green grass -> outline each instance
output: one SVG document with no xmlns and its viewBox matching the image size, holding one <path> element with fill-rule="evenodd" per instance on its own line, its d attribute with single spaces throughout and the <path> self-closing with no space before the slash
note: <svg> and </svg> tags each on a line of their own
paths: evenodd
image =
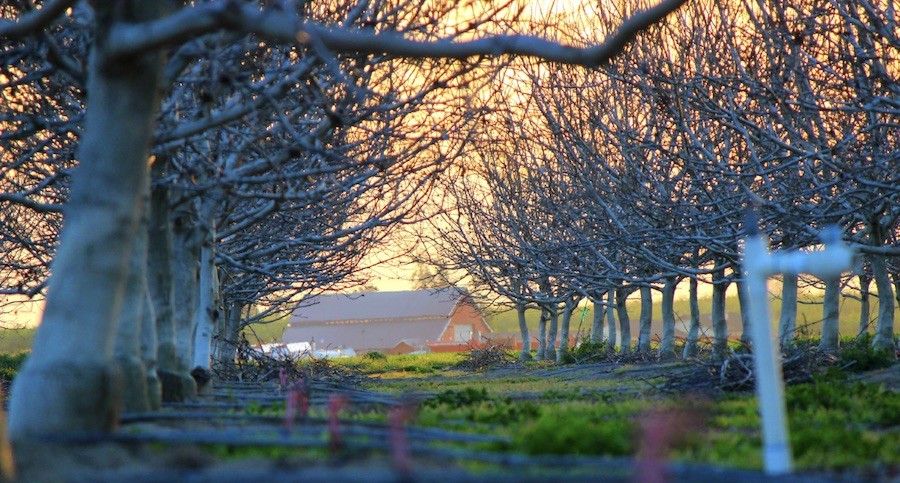
<svg viewBox="0 0 900 483">
<path fill-rule="evenodd" d="M 19 329 L 0 329 L 0 354 L 16 353 L 28 350 L 31 348 L 36 330 L 35 328 L 23 328 Z"/>
</svg>

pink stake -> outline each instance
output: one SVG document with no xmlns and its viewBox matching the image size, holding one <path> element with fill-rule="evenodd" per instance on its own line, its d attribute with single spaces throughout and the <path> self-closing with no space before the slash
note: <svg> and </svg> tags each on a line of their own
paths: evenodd
<svg viewBox="0 0 900 483">
<path fill-rule="evenodd" d="M 412 468 L 412 463 L 405 425 L 408 421 L 410 417 L 410 410 L 405 406 L 401 406 L 396 408 L 391 409 L 389 417 L 390 427 L 390 443 L 393 467 L 397 471 L 406 474 L 410 473 Z"/>
<path fill-rule="evenodd" d="M 329 398 L 328 409 L 328 424 L 330 440 L 330 446 L 332 451 L 339 451 L 343 446 L 342 438 L 339 419 L 339 412 L 347 405 L 348 401 L 347 397 L 343 395 L 332 394 Z"/>
</svg>

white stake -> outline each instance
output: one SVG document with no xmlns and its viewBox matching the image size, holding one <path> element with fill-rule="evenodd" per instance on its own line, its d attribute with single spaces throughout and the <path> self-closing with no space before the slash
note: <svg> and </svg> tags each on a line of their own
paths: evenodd
<svg viewBox="0 0 900 483">
<path fill-rule="evenodd" d="M 779 342 L 772 337 L 766 279 L 773 274 L 790 274 L 809 273 L 820 278 L 836 277 L 852 267 L 853 252 L 845 245 L 840 243 L 840 231 L 828 230 L 823 232 L 824 250 L 816 252 L 796 252 L 769 253 L 765 236 L 757 233 L 755 217 L 748 217 L 748 236 L 744 239 L 743 265 L 750 304 L 748 309 L 753 347 L 757 394 L 762 422 L 764 467 L 767 474 L 775 475 L 792 472 L 792 460 L 788 432 Z"/>
</svg>

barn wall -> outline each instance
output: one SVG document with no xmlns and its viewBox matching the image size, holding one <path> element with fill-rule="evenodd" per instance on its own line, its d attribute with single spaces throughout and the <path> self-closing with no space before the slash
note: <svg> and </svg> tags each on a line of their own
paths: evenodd
<svg viewBox="0 0 900 483">
<path fill-rule="evenodd" d="M 485 321 L 481 314 L 473 304 L 469 302 L 461 302 L 454 310 L 450 318 L 449 324 L 439 339 L 439 342 L 446 343 L 450 343 L 454 342 L 454 327 L 459 324 L 473 326 L 473 340 L 479 340 L 480 336 L 489 335 L 492 331 Z"/>
</svg>

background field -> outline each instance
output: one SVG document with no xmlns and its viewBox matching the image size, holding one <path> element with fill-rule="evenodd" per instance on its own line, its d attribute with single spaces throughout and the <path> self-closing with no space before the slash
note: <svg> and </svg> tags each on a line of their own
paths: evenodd
<svg viewBox="0 0 900 483">
<path fill-rule="evenodd" d="M 798 308 L 798 326 L 803 326 L 810 336 L 818 334 L 822 318 L 822 309 L 821 300 L 815 296 L 808 295 L 802 298 Z M 0 353 L 13 353 L 29 349 L 33 340 L 35 329 L 0 330 Z M 254 343 L 258 340 L 266 343 L 281 340 L 282 333 L 287 322 L 287 318 L 280 318 L 264 324 L 255 324 L 246 333 L 248 340 Z M 854 298 L 844 297 L 841 304 L 840 316 L 841 322 L 841 334 L 846 335 L 856 335 L 860 316 L 860 302 Z M 488 309 L 485 315 L 493 330 L 498 333 L 515 333 L 519 331 L 515 310 Z M 573 333 L 589 334 L 593 316 L 593 308 L 591 304 L 579 307 L 573 316 L 571 329 Z M 679 327 L 683 324 L 687 327 L 690 311 L 687 299 L 680 299 L 675 302 L 676 321 Z M 726 298 L 726 311 L 732 314 L 739 314 L 739 305 L 737 296 L 733 294 Z M 633 324 L 637 321 L 640 311 L 639 301 L 635 298 L 629 300 L 629 314 Z M 661 329 L 661 308 L 659 303 L 654 303 L 653 333 L 659 333 Z M 539 314 L 538 310 L 528 310 L 527 315 L 529 327 L 536 331 Z M 710 312 L 711 298 L 700 298 L 701 313 L 707 316 Z M 779 299 L 774 299 L 771 303 L 773 317 L 777 320 L 777 315 L 781 305 Z M 877 314 L 877 300 L 872 296 L 870 317 L 874 318 Z M 900 308 L 895 313 L 895 320 L 900 322 Z M 900 332 L 900 323 L 895 323 L 895 331 Z M 708 333 L 712 328 L 706 327 Z M 636 337 L 634 330 L 631 336 Z"/>
</svg>

